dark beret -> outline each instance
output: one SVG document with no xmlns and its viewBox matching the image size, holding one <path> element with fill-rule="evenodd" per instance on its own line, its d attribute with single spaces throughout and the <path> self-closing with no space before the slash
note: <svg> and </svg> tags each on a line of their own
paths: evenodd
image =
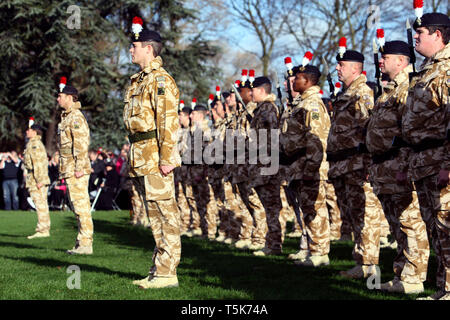
<svg viewBox="0 0 450 320">
<path fill-rule="evenodd" d="M 305 67 L 301 66 L 296 67 L 293 69 L 298 68 L 298 71 L 293 73 L 295 74 L 294 75 L 298 73 L 306 73 L 313 74 L 320 78 L 321 74 L 320 70 L 316 67 L 311 65 L 306 65 Z"/>
<path fill-rule="evenodd" d="M 251 81 L 247 80 L 244 82 L 241 81 L 240 84 L 239 89 L 244 88 L 246 88 L 251 89 L 250 82 Z"/>
<path fill-rule="evenodd" d="M 231 95 L 230 92 L 225 92 L 227 91 L 223 92 L 222 91 L 222 95 L 224 99 L 225 99 Z"/>
<path fill-rule="evenodd" d="M 263 77 L 259 77 L 255 78 L 255 79 L 253 83 L 253 88 L 259 87 L 265 84 L 267 84 L 271 85 L 271 82 L 269 78 L 262 76 Z"/>
<path fill-rule="evenodd" d="M 160 35 L 158 32 L 145 29 L 138 34 L 137 35 L 133 33 L 131 36 L 132 42 L 150 42 L 148 41 L 162 42 L 162 40 Z"/>
<path fill-rule="evenodd" d="M 193 110 L 189 107 L 183 107 L 180 112 L 186 113 L 186 114 L 190 115 L 192 111 Z"/>
<path fill-rule="evenodd" d="M 193 110 L 194 111 L 208 111 L 208 110 L 205 106 L 201 105 L 196 105 Z"/>
<path fill-rule="evenodd" d="M 42 132 L 44 131 L 42 127 L 41 126 L 37 124 L 33 124 L 30 128 L 30 129 L 35 130 L 40 130 Z"/>
<path fill-rule="evenodd" d="M 342 58 L 341 57 L 339 53 L 336 58 L 338 62 L 341 61 L 346 61 L 359 62 L 363 63 L 364 61 L 364 55 L 357 51 L 351 50 L 347 50 L 344 54 Z"/>
<path fill-rule="evenodd" d="M 415 21 L 413 25 L 414 30 L 417 30 L 417 28 L 422 27 L 436 26 L 437 27 L 450 27 L 450 21 L 449 17 L 445 14 L 439 13 L 425 13 L 420 19 L 420 24 L 418 17 Z"/>
<path fill-rule="evenodd" d="M 76 88 L 69 85 L 66 85 L 61 92 L 62 93 L 70 95 L 78 95 L 78 92 Z"/>
<path fill-rule="evenodd" d="M 408 44 L 406 42 L 402 41 L 389 41 L 391 42 L 386 42 L 385 45 L 380 49 L 380 53 L 385 54 L 402 55 L 410 57 L 410 48 Z"/>
</svg>

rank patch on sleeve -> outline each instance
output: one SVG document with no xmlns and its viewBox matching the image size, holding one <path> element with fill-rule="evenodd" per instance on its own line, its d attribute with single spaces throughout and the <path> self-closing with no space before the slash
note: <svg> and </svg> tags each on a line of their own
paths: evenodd
<svg viewBox="0 0 450 320">
<path fill-rule="evenodd" d="M 75 129 L 79 129 L 80 127 L 80 125 L 78 121 L 75 121 L 74 123 L 74 127 Z"/>
<path fill-rule="evenodd" d="M 320 118 L 320 114 L 317 112 L 312 112 L 311 118 L 314 120 L 319 120 Z"/>
<path fill-rule="evenodd" d="M 158 88 L 157 91 L 157 95 L 164 95 L 165 93 L 165 89 L 163 88 Z"/>
</svg>

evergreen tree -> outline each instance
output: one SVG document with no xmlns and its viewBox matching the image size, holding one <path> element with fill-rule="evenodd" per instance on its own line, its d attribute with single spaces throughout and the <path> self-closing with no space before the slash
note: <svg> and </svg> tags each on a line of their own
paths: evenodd
<svg viewBox="0 0 450 320">
<path fill-rule="evenodd" d="M 217 77 L 219 71 L 208 63 L 208 59 L 215 56 L 218 49 L 211 46 L 199 35 L 191 39 L 184 39 L 179 26 L 182 21 L 195 18 L 196 13 L 183 7 L 183 1 L 170 0 L 158 1 L 139 0 L 129 1 L 81 0 L 75 2 L 80 9 L 80 28 L 69 29 L 68 23 L 73 22 L 73 12 L 66 12 L 74 1 L 64 0 L 5 0 L 0 3 L 0 110 L 0 143 L 3 149 L 22 149 L 28 116 L 33 116 L 37 122 L 47 129 L 46 144 L 49 153 L 55 150 L 56 127 L 61 115 L 56 102 L 57 89 L 60 77 L 65 75 L 70 83 L 79 89 L 82 109 L 88 119 L 91 131 L 91 148 L 103 147 L 111 149 L 118 148 L 125 142 L 125 132 L 122 119 L 124 91 L 129 82 L 129 76 L 138 71 L 136 66 L 130 65 L 128 53 L 132 18 L 136 15 L 142 16 L 149 27 L 160 32 L 164 40 L 164 49 L 162 54 L 166 69 L 172 74 L 184 95 L 208 95 L 208 78 Z"/>
</svg>

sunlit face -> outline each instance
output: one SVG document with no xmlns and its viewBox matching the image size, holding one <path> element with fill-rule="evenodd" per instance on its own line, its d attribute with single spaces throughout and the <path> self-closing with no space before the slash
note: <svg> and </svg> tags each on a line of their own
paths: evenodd
<svg viewBox="0 0 450 320">
<path fill-rule="evenodd" d="M 252 90 L 249 88 L 241 88 L 240 94 L 242 99 L 245 104 L 248 104 L 251 100 L 252 102 Z"/>
<path fill-rule="evenodd" d="M 204 114 L 202 112 L 198 111 L 192 111 L 190 115 L 190 118 L 193 123 L 198 123 L 203 121 L 204 119 Z"/>
<path fill-rule="evenodd" d="M 255 87 L 257 88 L 252 88 L 252 101 L 255 102 L 262 102 L 264 99 L 266 94 L 265 93 L 265 89 L 264 91 L 263 87 Z"/>
<path fill-rule="evenodd" d="M 217 114 L 220 118 L 224 118 L 225 116 L 225 112 L 224 107 L 221 101 L 219 100 L 217 100 L 213 107 L 213 108 Z"/>
<path fill-rule="evenodd" d="M 425 57 L 429 57 L 433 56 L 435 52 L 434 53 L 435 44 L 437 40 L 437 32 L 434 32 L 434 33 L 430 35 L 428 30 L 424 27 L 421 27 L 417 28 L 415 36 L 414 34 L 415 44 L 415 50 L 420 54 Z"/>
<path fill-rule="evenodd" d="M 133 42 L 130 46 L 129 53 L 130 51 L 131 57 L 131 63 L 141 65 L 145 62 L 146 58 L 151 51 L 152 53 L 152 49 L 150 45 L 148 45 L 144 47 L 142 46 L 142 42 Z"/>
<path fill-rule="evenodd" d="M 63 93 L 59 93 L 58 96 L 57 101 L 60 107 L 64 109 L 67 109 L 73 102 L 73 97 L 70 95 L 65 94 Z"/>
<path fill-rule="evenodd" d="M 297 92 L 301 93 L 305 92 L 308 88 L 309 86 L 309 82 L 307 78 L 305 77 L 303 73 L 297 73 L 294 79 L 293 84 L 293 90 Z"/>
<path fill-rule="evenodd" d="M 179 115 L 179 121 L 180 125 L 184 128 L 187 128 L 189 125 L 190 118 L 188 114 L 184 112 L 180 112 Z"/>
<path fill-rule="evenodd" d="M 336 67 L 337 72 L 339 81 L 346 83 L 348 79 L 350 79 L 353 75 L 353 63 L 349 61 L 339 61 Z"/>
<path fill-rule="evenodd" d="M 30 139 L 36 136 L 37 132 L 36 134 L 36 131 L 30 128 L 29 127 L 26 131 L 26 136 L 29 140 Z"/>
</svg>

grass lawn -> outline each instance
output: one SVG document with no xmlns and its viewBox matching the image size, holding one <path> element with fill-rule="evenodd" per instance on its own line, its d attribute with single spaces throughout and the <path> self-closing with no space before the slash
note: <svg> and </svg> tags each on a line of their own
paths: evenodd
<svg viewBox="0 0 450 320">
<path fill-rule="evenodd" d="M 417 297 L 382 293 L 367 289 L 365 280 L 348 280 L 338 275 L 339 271 L 351 268 L 354 264 L 351 256 L 352 242 L 332 243 L 330 255 L 331 265 L 317 269 L 297 267 L 286 256 L 297 251 L 298 239 L 287 238 L 283 247 L 284 255 L 275 257 L 254 257 L 249 251 L 239 251 L 227 245 L 195 238 L 182 237 L 182 256 L 178 271 L 180 286 L 176 288 L 153 290 L 142 290 L 131 284 L 132 280 L 143 278 L 147 273 L 150 266 L 154 242 L 150 230 L 129 225 L 129 213 L 124 211 L 99 211 L 94 213 L 94 254 L 90 256 L 71 256 L 64 252 L 74 246 L 77 230 L 76 220 L 72 212 L 51 212 L 52 229 L 50 238 L 28 240 L 26 236 L 33 234 L 37 219 L 35 212 L 11 211 L 0 211 L 0 299 L 70 299 L 161 300 L 221 300 L 225 299 L 294 300 L 344 299 L 409 300 Z M 393 249 L 382 249 L 380 260 L 383 282 L 393 279 L 392 263 L 395 253 Z M 81 289 L 68 290 L 66 283 L 71 274 L 66 273 L 69 265 L 78 265 L 81 271 Z M 427 295 L 435 291 L 434 277 L 436 267 L 435 256 L 431 255 L 429 267 L 429 280 L 425 283 Z"/>
</svg>

